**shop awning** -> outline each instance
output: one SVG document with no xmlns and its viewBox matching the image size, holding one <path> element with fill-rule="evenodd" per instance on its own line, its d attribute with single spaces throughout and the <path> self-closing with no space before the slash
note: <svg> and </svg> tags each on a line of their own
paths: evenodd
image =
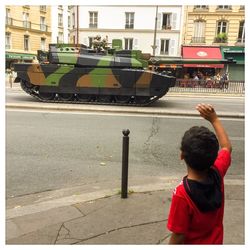
<svg viewBox="0 0 250 250">
<path fill-rule="evenodd" d="M 238 64 L 245 64 L 245 49 L 244 47 L 234 46 L 221 46 L 221 49 L 222 55 L 224 59 L 232 58 L 237 61 L 235 62 Z"/>
<path fill-rule="evenodd" d="M 189 46 L 183 46 L 182 49 L 182 55 L 183 59 L 194 59 L 194 61 L 198 59 L 201 60 L 205 61 L 206 60 L 211 61 L 211 60 L 220 62 L 223 58 L 219 47 L 207 47 Z M 204 63 L 200 64 L 199 63 L 195 63 L 193 64 L 185 64 L 182 66 L 186 67 L 213 68 L 224 68 L 224 64 L 219 63 L 217 64 L 208 64 Z"/>
<path fill-rule="evenodd" d="M 36 58 L 36 55 L 31 54 L 19 53 L 15 53 L 7 52 L 5 53 L 6 59 L 26 60 L 32 60 Z"/>
</svg>

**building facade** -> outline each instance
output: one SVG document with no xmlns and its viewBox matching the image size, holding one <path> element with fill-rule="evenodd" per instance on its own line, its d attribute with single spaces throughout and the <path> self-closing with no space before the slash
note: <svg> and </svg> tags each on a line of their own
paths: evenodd
<svg viewBox="0 0 250 250">
<path fill-rule="evenodd" d="M 237 64 L 230 64 L 222 68 L 215 68 L 215 71 L 224 72 L 228 70 L 231 80 L 244 80 L 244 66 L 245 44 L 245 9 L 243 5 L 219 5 L 215 6 L 209 5 L 193 5 L 189 6 L 185 6 L 185 11 L 184 16 L 182 44 L 184 48 L 187 47 L 200 47 L 202 52 L 206 53 L 206 47 L 210 47 L 219 48 L 221 52 L 221 58 L 226 59 L 231 58 L 235 60 Z"/>
<path fill-rule="evenodd" d="M 70 19 L 70 6 L 62 5 L 52 5 L 51 8 L 51 25 L 52 35 L 51 42 L 54 43 L 69 43 L 69 39 Z"/>
<path fill-rule="evenodd" d="M 180 57 L 181 34 L 182 24 L 182 16 L 183 6 L 155 6 L 133 6 L 126 5 L 122 6 L 72 6 L 70 11 L 71 15 L 71 24 L 70 41 L 73 43 L 82 43 L 91 47 L 93 39 L 98 35 L 109 40 L 107 41 L 111 44 L 113 39 L 122 39 L 122 49 L 136 49 L 140 50 L 144 53 L 149 53 L 152 55 L 163 57 Z M 156 23 L 156 35 L 154 40 L 155 28 L 155 21 Z M 154 44 L 156 49 L 153 51 Z"/>
<path fill-rule="evenodd" d="M 22 6 L 6 5 L 5 38 L 6 62 L 6 68 L 10 68 L 12 63 L 19 61 L 25 61 L 29 62 L 36 58 L 37 50 L 48 50 L 48 45 L 51 41 L 51 10 L 49 6 L 41 5 L 34 6 L 28 5 Z"/>
</svg>

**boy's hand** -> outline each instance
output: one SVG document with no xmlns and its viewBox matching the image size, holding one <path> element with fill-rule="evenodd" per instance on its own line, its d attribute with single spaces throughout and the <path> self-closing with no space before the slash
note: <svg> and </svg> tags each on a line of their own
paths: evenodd
<svg viewBox="0 0 250 250">
<path fill-rule="evenodd" d="M 230 153 L 232 150 L 232 146 L 227 134 L 214 109 L 212 105 L 208 104 L 202 104 L 204 103 L 196 105 L 196 109 L 200 112 L 200 115 L 210 122 L 214 128 L 215 132 L 219 142 L 220 146 L 223 149 L 227 149 Z"/>
<path fill-rule="evenodd" d="M 201 103 L 203 104 L 198 104 L 196 107 L 196 108 L 199 112 L 201 116 L 207 120 L 212 123 L 218 118 L 216 113 L 212 105 L 208 104 Z"/>
</svg>

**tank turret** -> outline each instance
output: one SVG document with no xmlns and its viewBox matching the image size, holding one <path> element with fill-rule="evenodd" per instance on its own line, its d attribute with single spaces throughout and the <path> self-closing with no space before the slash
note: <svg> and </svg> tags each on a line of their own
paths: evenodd
<svg viewBox="0 0 250 250">
<path fill-rule="evenodd" d="M 116 51 L 108 50 L 103 51 L 90 49 L 83 45 L 78 46 L 70 44 L 49 44 L 49 52 L 38 51 L 38 57 L 39 63 L 19 63 L 14 65 L 14 69 L 17 73 L 16 82 L 20 82 L 22 88 L 29 94 L 42 101 L 57 102 L 86 103 L 100 104 L 101 103 L 135 105 L 147 105 L 155 101 L 167 93 L 168 90 L 175 85 L 175 78 L 167 75 L 161 74 L 147 70 L 147 61 L 141 51 L 125 50 Z"/>
</svg>

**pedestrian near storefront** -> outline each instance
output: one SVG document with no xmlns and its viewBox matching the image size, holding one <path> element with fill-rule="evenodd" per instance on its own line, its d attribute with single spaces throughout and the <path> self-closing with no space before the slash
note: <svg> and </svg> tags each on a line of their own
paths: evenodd
<svg viewBox="0 0 250 250">
<path fill-rule="evenodd" d="M 231 156 L 232 146 L 227 134 L 214 109 L 211 105 L 205 104 L 199 104 L 196 108 L 202 117 L 210 122 L 214 129 L 215 134 L 207 128 L 202 126 L 195 126 L 186 131 L 182 139 L 181 146 L 181 159 L 185 161 L 187 168 L 187 174 L 176 188 L 173 193 L 168 220 L 167 227 L 172 233 L 168 244 L 223 244 L 223 226 L 224 204 L 224 188 L 223 179 L 231 163 Z"/>
<path fill-rule="evenodd" d="M 223 87 L 226 89 L 228 89 L 229 81 L 229 75 L 227 71 L 222 77 L 223 83 Z"/>
</svg>

